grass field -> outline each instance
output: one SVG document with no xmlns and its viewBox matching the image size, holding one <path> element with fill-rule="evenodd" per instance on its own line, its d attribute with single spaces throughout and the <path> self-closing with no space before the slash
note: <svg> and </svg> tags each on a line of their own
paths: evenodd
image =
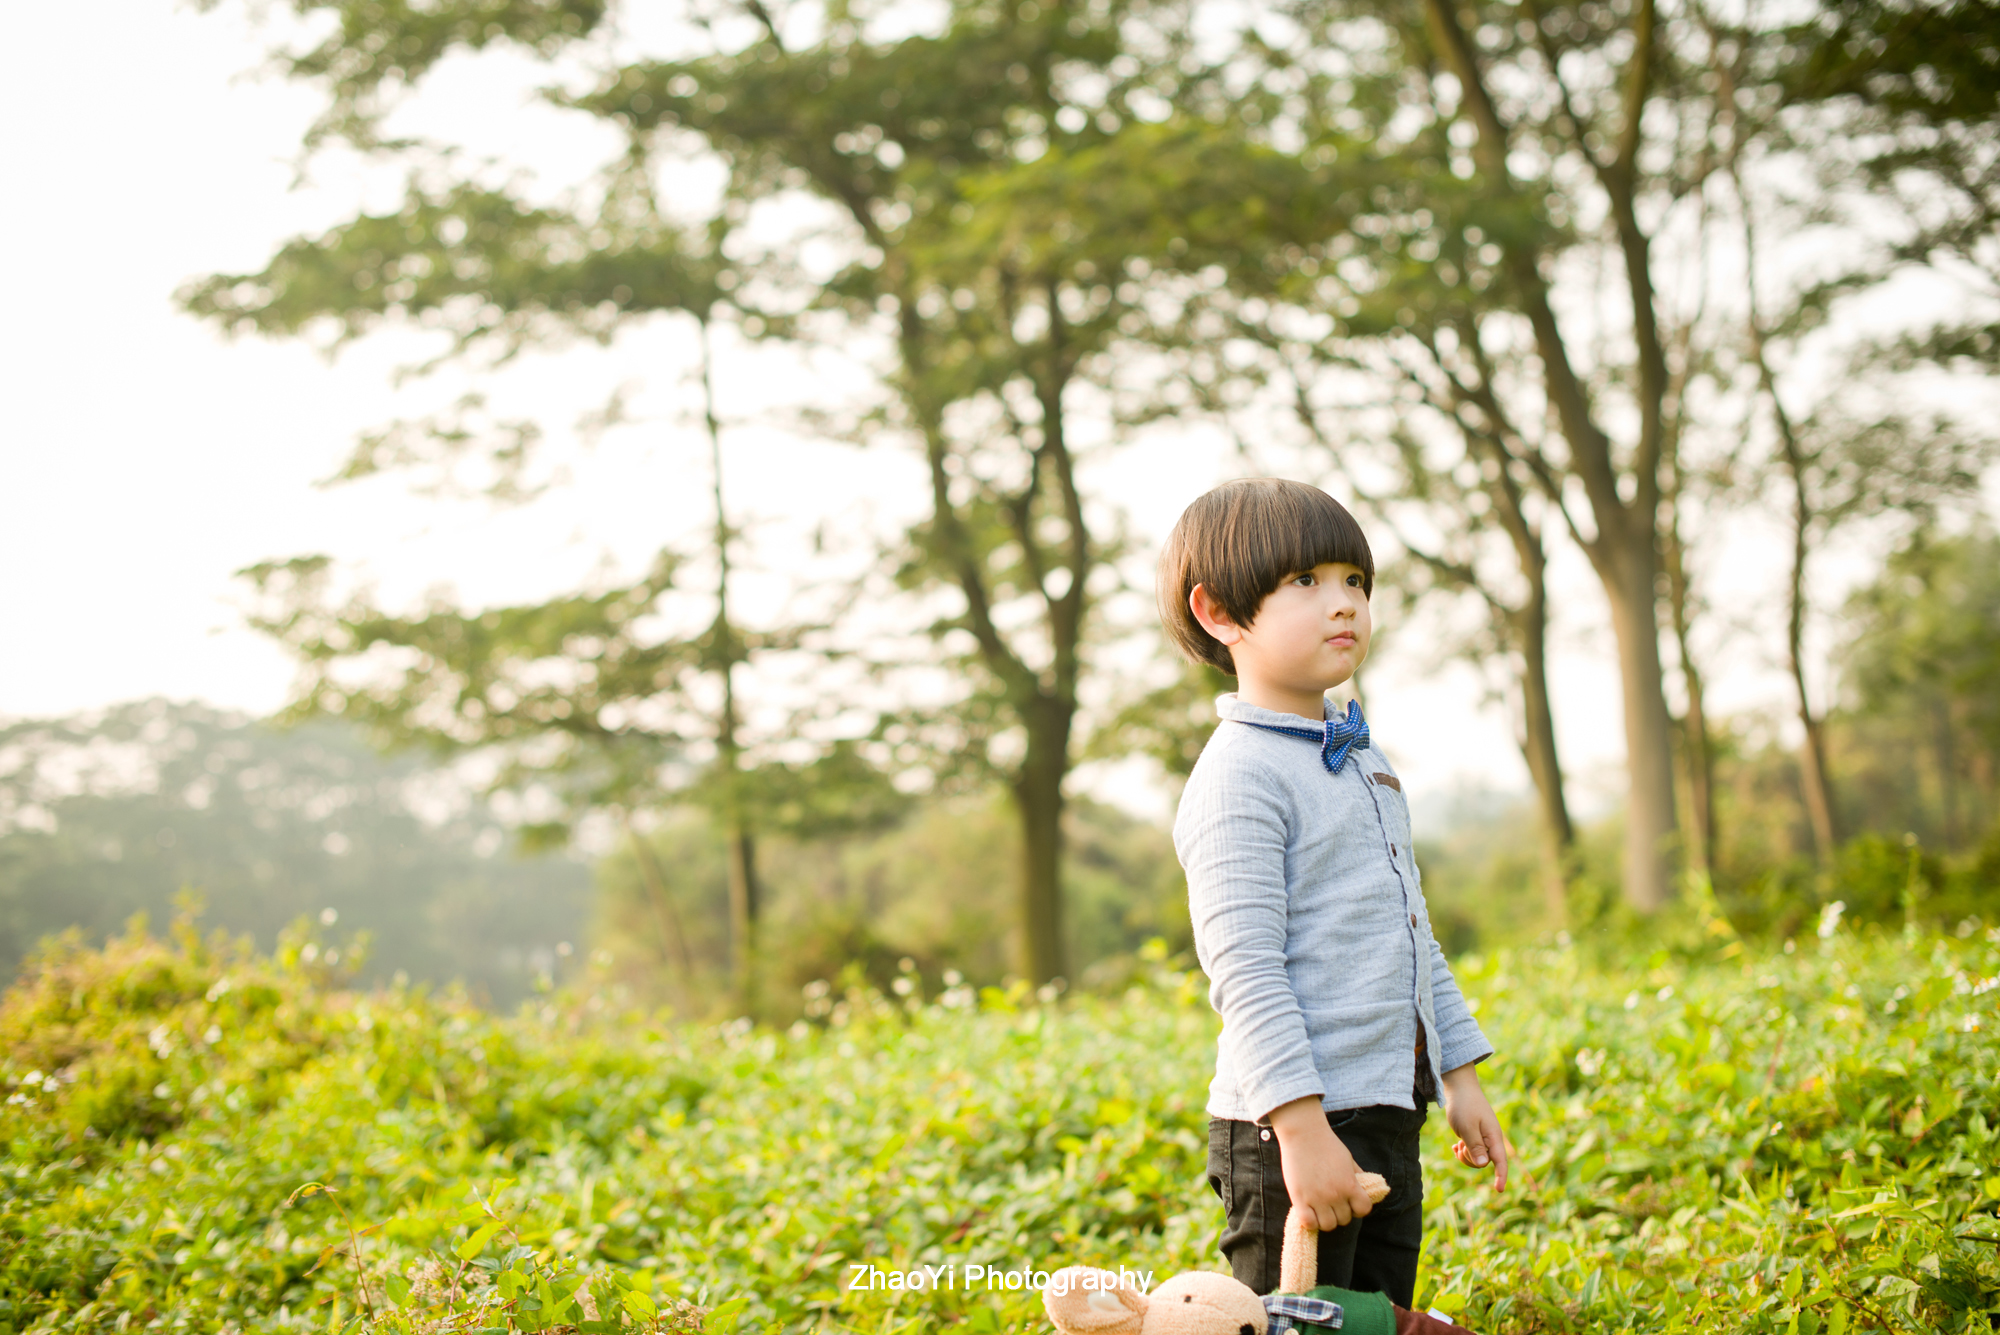
<svg viewBox="0 0 2000 1335">
<path fill-rule="evenodd" d="M 266 959 L 182 928 L 164 941 L 141 936 L 48 954 L 0 1007 L 0 1131 L 10 1146 L 0 1186 L 0 1331 L 293 1331 L 368 1326 L 391 1329 L 1017 1330 L 1046 1330 L 1036 1292 L 997 1286 L 1078 1260 L 1167 1274 L 1216 1265 L 1217 1205 L 1203 1179 L 1206 1082 L 1216 1027 L 1198 978 L 1158 964 L 1152 981 L 1116 999 L 834 994 L 825 1019 L 784 1032 L 665 1027 L 584 989 L 553 993 L 502 1019 L 445 996 L 343 992 L 318 945 L 297 934 Z M 1605 970 L 1570 949 L 1463 959 L 1456 969 L 1499 1053 L 1485 1080 L 1526 1168 L 1497 1199 L 1449 1160 L 1441 1116 L 1427 1134 L 1428 1238 L 1419 1295 L 1481 1332 L 1991 1330 L 2000 1311 L 1998 933 L 1914 937 L 1837 932 L 1782 953 L 1729 944 L 1697 958 L 1660 955 Z M 877 1287 L 849 1289 L 857 1266 L 875 1266 Z"/>
</svg>

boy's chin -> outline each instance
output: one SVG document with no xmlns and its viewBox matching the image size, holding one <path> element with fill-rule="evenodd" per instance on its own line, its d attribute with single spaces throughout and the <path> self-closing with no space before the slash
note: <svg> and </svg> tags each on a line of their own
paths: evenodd
<svg viewBox="0 0 2000 1335">
<path fill-rule="evenodd" d="M 1322 694 L 1338 689 L 1346 685 L 1352 680 L 1359 665 L 1358 663 L 1349 663 L 1328 671 L 1321 675 L 1325 685 L 1320 689 Z"/>
</svg>

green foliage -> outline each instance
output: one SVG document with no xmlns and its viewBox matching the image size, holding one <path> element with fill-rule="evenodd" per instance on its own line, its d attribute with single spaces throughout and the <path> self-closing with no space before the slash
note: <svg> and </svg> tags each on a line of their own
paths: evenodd
<svg viewBox="0 0 2000 1335">
<path fill-rule="evenodd" d="M 1216 726 L 1215 698 L 1236 688 L 1235 679 L 1206 664 L 1179 664 L 1179 676 L 1167 685 L 1141 695 L 1122 708 L 1093 739 L 1091 754 L 1098 759 L 1134 752 L 1152 757 L 1171 778 L 1185 781 Z"/>
<path fill-rule="evenodd" d="M 1918 0 L 1914 3 L 1884 3 L 1880 0 L 1841 0 L 1813 7 L 1788 33 L 1787 56 L 1777 73 L 1787 106 L 1831 112 L 1837 132 L 1826 137 L 1822 160 L 1846 164 L 1870 183 L 1907 225 L 1886 258 L 1870 255 L 1863 262 L 1879 275 L 1902 265 L 1932 264 L 1945 272 L 1962 265 L 1990 283 L 2000 264 L 1994 241 L 2000 222 L 2000 184 L 1992 172 L 1993 126 L 2000 113 L 2000 8 L 1986 0 Z M 1946 307 L 1954 316 L 1904 338 L 1899 351 L 1907 358 L 1967 366 L 1989 375 L 2000 362 L 2000 329 L 1978 300 Z"/>
<path fill-rule="evenodd" d="M 759 842 L 759 880 L 767 899 L 758 955 L 771 997 L 761 1018 L 784 1022 L 799 1013 L 805 985 L 854 977 L 887 992 L 908 971 L 938 989 L 951 972 L 975 986 L 1001 982 L 1010 970 L 1017 922 L 1009 909 L 1020 871 L 1020 845 L 1003 797 L 990 791 L 917 803 L 894 825 L 835 838 L 772 837 Z M 646 834 L 650 865 L 623 841 L 599 864 L 599 902 L 591 943 L 608 954 L 610 975 L 649 1002 L 671 1005 L 683 1018 L 718 1018 L 727 961 L 726 849 L 723 836 L 698 810 L 681 810 Z M 1137 953 L 1151 939 L 1164 938 L 1181 950 L 1189 945 L 1184 882 L 1166 831 L 1087 799 L 1072 799 L 1065 813 L 1065 890 L 1070 954 L 1080 972 L 1070 981 L 1092 988 L 1140 969 Z"/>
<path fill-rule="evenodd" d="M 1947 787 L 1984 782 L 1980 796 L 1990 811 L 1996 791 L 1995 763 L 2000 760 L 2000 537 L 1983 527 L 1959 536 L 1920 531 L 1887 559 L 1879 577 L 1853 594 L 1847 610 L 1855 631 L 1843 660 L 1853 676 L 1852 707 L 1859 713 L 1896 718 L 1907 734 L 1941 747 L 1935 762 L 1951 769 L 1941 776 Z"/>
<path fill-rule="evenodd" d="M 627 1013 L 602 986 L 555 994 L 507 1019 L 413 991 L 349 993 L 291 943 L 277 958 L 253 957 L 182 933 L 171 944 L 137 938 L 49 955 L 0 1003 L 0 1130 L 10 1149 L 0 1173 L 0 1329 L 35 1331 L 375 1329 L 612 1329 L 665 1315 L 682 1329 L 1043 1331 L 1035 1293 L 964 1286 L 967 1263 L 1035 1271 L 1079 1260 L 1170 1272 L 1213 1265 L 1218 1208 L 1204 1181 L 1206 1087 L 1215 1028 L 1197 977 L 1156 962 L 1123 997 L 1034 1005 L 1023 987 L 889 997 L 860 985 L 827 996 L 823 1019 L 782 1031 L 667 1026 Z M 1500 1052 L 1485 1080 L 1517 1149 L 1516 1186 L 1497 1198 L 1450 1162 L 1439 1117 L 1426 1135 L 1428 1239 L 1418 1296 L 1481 1331 L 1983 1331 L 2000 1305 L 1994 1106 L 2000 1105 L 2000 1038 L 1991 1019 L 2000 936 L 1859 935 L 1838 924 L 1789 953 L 1730 946 L 1694 960 L 1658 955 L 1601 971 L 1567 949 L 1462 958 L 1458 972 Z M 854 1265 L 955 1267 L 953 1287 L 850 1288 Z"/>
<path fill-rule="evenodd" d="M 267 951 L 292 919 L 335 911 L 341 932 L 365 931 L 373 936 L 364 981 L 386 981 L 397 972 L 439 985 L 455 979 L 509 1008 L 528 993 L 537 971 L 554 966 L 559 942 L 582 942 L 589 915 L 589 871 L 573 859 L 494 856 L 504 839 L 501 821 L 463 785 L 414 756 L 385 761 L 351 728 L 323 720 L 285 729 L 196 706 L 153 700 L 119 706 L 100 715 L 20 721 L 0 727 L 0 977 L 10 978 L 40 939 L 74 927 L 100 943 L 137 912 L 165 922 L 184 887 L 200 892 L 208 922 L 249 935 Z"/>
<path fill-rule="evenodd" d="M 683 755 L 686 737 L 706 732 L 685 695 L 689 679 L 707 665 L 701 642 L 661 636 L 657 625 L 660 602 L 675 592 L 676 557 L 663 552 L 639 581 L 532 605 L 468 611 L 436 605 L 408 618 L 383 612 L 362 601 L 330 606 L 325 588 L 328 558 L 312 557 L 263 564 L 245 572 L 272 607 L 251 622 L 287 642 L 302 659 L 304 673 L 291 712 L 299 717 L 336 716 L 361 724 L 390 745 L 424 744 L 441 753 L 485 747 L 504 760 L 493 787 L 542 787 L 558 795 L 571 819 L 585 809 L 657 801 L 663 766 Z M 397 660 L 400 670 L 351 681 L 338 669 L 370 653 Z"/>
<path fill-rule="evenodd" d="M 410 3 L 406 0 L 289 0 L 289 8 L 302 17 L 323 21 L 312 26 L 326 34 L 315 46 L 276 53 L 276 63 L 293 77 L 324 85 L 331 105 L 307 133 L 308 148 L 331 136 L 345 137 L 367 147 L 380 144 L 375 132 L 386 108 L 384 95 L 406 91 L 455 49 L 479 49 L 506 44 L 547 56 L 594 31 L 608 14 L 606 0 L 480 0 L 448 6 Z M 214 8 L 220 0 L 197 0 L 201 8 Z"/>
<path fill-rule="evenodd" d="M 213 275 L 182 289 L 183 307 L 226 327 L 341 342 L 392 322 L 443 332 L 443 360 L 491 349 L 501 357 L 582 334 L 610 343 L 618 329 L 676 310 L 710 321 L 754 337 L 827 338 L 878 350 L 876 394 L 842 429 L 857 442 L 894 432 L 923 452 L 932 510 L 893 545 L 893 574 L 967 686 L 947 707 L 893 715 L 875 734 L 943 775 L 1005 780 L 1021 814 L 1024 968 L 1042 979 L 1065 974 L 1059 870 L 1062 792 L 1096 607 L 1121 548 L 1080 487 L 1076 452 L 1119 420 L 1110 401 L 1147 396 L 1104 355 L 1150 321 L 1153 265 L 1183 270 L 1232 254 L 1269 214 L 1312 229 L 1327 211 L 1300 189 L 1292 160 L 1245 144 L 1228 116 L 1158 123 L 1159 72 L 1197 84 L 1182 12 L 1127 2 L 1091 9 L 951 4 L 929 31 L 890 37 L 842 5 L 777 12 L 753 1 L 740 24 L 697 16 L 704 47 L 685 60 L 633 60 L 618 45 L 578 44 L 605 13 L 598 4 L 460 1 L 422 7 L 295 0 L 298 12 L 339 21 L 312 51 L 280 53 L 280 68 L 325 88 L 331 102 L 306 147 L 331 133 L 374 147 L 383 95 L 414 88 L 447 52 L 509 42 L 548 59 L 575 54 L 595 80 L 588 92 L 546 90 L 550 102 L 614 127 L 629 140 L 574 211 L 542 206 L 464 178 L 465 165 L 430 145 L 397 144 L 416 181 L 402 207 L 290 242 L 258 273 Z M 671 670 L 614 696 L 597 676 L 635 661 L 609 640 L 632 641 L 630 618 L 566 639 L 548 632 L 589 598 L 496 612 L 529 636 L 504 655 L 477 631 L 485 616 L 436 608 L 416 619 L 327 606 L 308 595 L 325 562 L 307 558 L 249 572 L 288 605 L 261 623 L 306 657 L 318 706 L 337 704 L 326 684 L 375 645 L 416 652 L 391 656 L 412 668 L 358 694 L 375 721 L 449 742 L 499 742 L 479 669 L 501 666 L 502 722 L 519 722 L 521 668 L 560 698 L 591 689 L 595 699 L 538 726 L 561 748 L 610 778 L 582 785 L 581 805 L 632 807 L 638 777 L 661 769 L 639 720 L 679 711 Z M 483 428 L 474 394 L 454 417 L 396 425 L 362 442 L 347 475 L 479 451 L 514 490 L 539 429 L 523 422 Z M 654 172 L 700 153 L 728 172 L 720 208 L 694 222 L 672 216 Z M 747 832 L 759 796 L 739 779 L 732 704 L 724 704 L 717 782 L 700 785 Z M 795 258 L 811 235 L 838 248 L 839 268 L 814 277 Z M 713 634 L 704 666 L 745 661 L 733 636 Z M 792 234 L 766 241 L 748 223 L 764 203 Z M 639 765 L 601 764 L 604 742 L 633 743 Z M 826 205 L 799 228 L 801 194 Z M 915 639 L 922 669 L 939 655 Z"/>
<path fill-rule="evenodd" d="M 1994 917 L 2000 876 L 1992 851 L 2000 843 L 2000 611 L 2000 542 L 1982 525 L 1954 535 L 1921 528 L 1888 554 L 1880 574 L 1849 597 L 1839 656 L 1841 699 L 1824 721 L 1837 821 L 1850 835 L 1824 868 L 1815 863 L 1800 790 L 1797 751 L 1768 724 L 1744 717 L 1715 729 L 1719 847 L 1713 882 L 1727 914 L 1741 931 L 1788 935 L 1837 898 L 1856 916 L 1901 923 L 1910 865 L 1909 839 L 1920 845 L 1916 916 L 1949 927 L 1968 915 Z"/>
<path fill-rule="evenodd" d="M 354 339 L 392 317 L 450 329 L 458 351 L 489 342 L 508 355 L 535 341 L 574 333 L 607 342 L 623 319 L 666 311 L 706 315 L 723 297 L 721 260 L 649 213 L 633 220 L 620 217 L 615 199 L 602 217 L 587 219 L 523 203 L 505 192 L 464 184 L 435 192 L 415 187 L 395 214 L 361 216 L 317 237 L 293 239 L 256 275 L 213 275 L 185 287 L 177 297 L 193 314 L 216 320 L 234 331 L 297 336 L 330 326 L 337 342 Z"/>
</svg>

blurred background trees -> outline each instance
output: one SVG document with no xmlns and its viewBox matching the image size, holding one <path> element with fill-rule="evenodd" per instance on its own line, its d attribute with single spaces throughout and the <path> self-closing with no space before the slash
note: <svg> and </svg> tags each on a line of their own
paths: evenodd
<svg viewBox="0 0 2000 1335">
<path fill-rule="evenodd" d="M 211 921 L 254 936 L 265 948 L 294 919 L 310 918 L 343 939 L 358 928 L 368 932 L 365 977 L 462 981 L 497 1005 L 510 1006 L 586 942 L 593 898 L 589 868 L 567 859 L 507 857 L 508 824 L 467 781 L 409 754 L 385 759 L 349 723 L 318 719 L 287 730 L 198 706 L 154 700 L 121 706 L 94 717 L 14 723 L 0 730 L 0 967 L 9 977 L 42 938 L 74 927 L 101 941 L 138 913 L 163 929 L 182 890 L 196 890 Z"/>
<path fill-rule="evenodd" d="M 1143 455 L 1157 429 L 1194 422 L 1237 441 L 1245 468 L 1319 479 L 1365 512 L 1406 631 L 1479 668 L 1516 725 L 1533 815 L 1466 794 L 1425 863 L 1441 932 L 1453 946 L 1654 920 L 1691 886 L 1745 930 L 1792 931 L 1836 897 L 1858 913 L 1993 916 L 2000 637 L 1991 518 L 1992 376 L 2000 327 L 2000 29 L 1981 5 L 1793 8 L 1296 0 L 1242 11 L 1136 0 L 958 0 L 926 9 L 749 0 L 674 8 L 646 46 L 599 0 L 385 6 L 353 0 L 293 0 L 298 36 L 275 65 L 325 98 L 303 153 L 345 152 L 403 174 L 401 199 L 280 247 L 261 270 L 193 279 L 180 302 L 220 328 L 325 347 L 397 336 L 427 349 L 408 370 L 470 383 L 456 407 L 364 435 L 341 477 L 393 473 L 530 505 L 579 438 L 635 432 L 679 458 L 710 519 L 697 534 L 662 533 L 653 565 L 521 605 L 378 605 L 330 556 L 281 554 L 249 571 L 258 623 L 300 657 L 292 736 L 426 749 L 396 773 L 450 773 L 523 849 L 574 848 L 519 865 L 560 877 L 597 862 L 590 917 L 518 917 L 517 954 L 586 935 L 621 975 L 684 1013 L 782 1014 L 840 970 L 1112 984 L 1146 940 L 1186 945 L 1166 832 L 1073 792 L 1079 762 L 1149 756 L 1171 785 L 1196 755 L 1221 678 L 1162 662 L 1121 496 L 1093 490 L 1092 461 Z M 759 553 L 717 368 L 777 350 L 842 369 L 786 429 L 915 459 L 924 496 L 861 562 L 788 572 L 793 597 L 748 616 L 734 583 Z M 284 895 L 251 915 L 226 866 L 155 857 L 110 877 L 88 785 L 56 785 L 5 814 L 0 856 L 16 860 L 14 937 L 72 920 L 92 927 L 200 881 L 221 921 L 269 932 Z M 550 199 L 523 175 L 394 128 L 442 67 L 504 53 L 546 74 L 541 100 L 613 147 L 583 187 Z M 693 391 L 678 427 L 636 421 L 616 397 L 583 430 L 493 417 L 484 392 L 535 352 L 587 342 L 622 366 L 643 327 L 689 331 L 685 365 L 630 367 Z M 1623 692 L 1625 802 L 1609 815 L 1579 808 L 1559 750 L 1554 638 L 1605 630 Z M 81 752 L 140 726 L 120 714 L 17 725 L 9 773 L 44 775 L 51 741 Z M 1788 703 L 1719 711 L 1712 685 L 1745 652 L 1781 667 Z M 132 820 L 183 820 L 187 783 L 160 766 Z M 300 834 L 288 875 L 317 888 L 339 863 Z M 412 972 L 516 987 L 438 949 Z M 456 825 L 431 821 L 394 836 L 459 848 Z"/>
</svg>

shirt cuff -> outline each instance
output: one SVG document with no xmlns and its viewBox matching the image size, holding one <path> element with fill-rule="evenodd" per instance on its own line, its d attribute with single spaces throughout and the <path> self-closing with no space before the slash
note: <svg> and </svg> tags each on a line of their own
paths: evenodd
<svg viewBox="0 0 2000 1335">
<path fill-rule="evenodd" d="M 1469 1064 L 1482 1061 L 1495 1054 L 1495 1050 L 1475 1025 L 1469 1034 L 1456 1034 L 1450 1039 L 1440 1037 L 1440 1070 L 1446 1073 Z"/>
<path fill-rule="evenodd" d="M 1310 1080 L 1295 1080 L 1253 1093 L 1246 1091 L 1245 1104 L 1248 1109 L 1262 1108 L 1262 1112 L 1253 1112 L 1250 1120 L 1260 1122 L 1278 1108 L 1306 1097 L 1325 1099 L 1324 1084 L 1315 1078 Z"/>
</svg>

